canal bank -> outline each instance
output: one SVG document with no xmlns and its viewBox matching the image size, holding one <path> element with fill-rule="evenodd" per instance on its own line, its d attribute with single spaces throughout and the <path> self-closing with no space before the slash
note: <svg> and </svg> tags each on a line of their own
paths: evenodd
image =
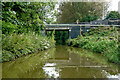
<svg viewBox="0 0 120 80">
<path fill-rule="evenodd" d="M 55 41 L 53 36 L 52 36 L 48 38 L 49 37 L 44 37 L 40 35 L 33 33 L 35 32 L 31 33 L 30 32 L 25 34 L 23 33 L 24 34 L 19 34 L 15 33 L 10 35 L 4 35 L 3 33 L 2 38 L 2 59 L 0 59 L 0 62 L 4 62 L 11 61 L 23 56 L 28 55 L 37 51 L 41 51 L 51 48 L 55 46 Z"/>
<path fill-rule="evenodd" d="M 36 53 L 25 56 L 19 58 L 14 61 L 2 63 L 2 77 L 5 78 L 118 78 L 118 77 L 120 74 L 120 68 L 119 66 L 108 62 L 105 58 L 100 55 L 87 50 L 82 49 L 78 48 L 70 47 L 68 46 L 58 45 L 54 48 L 52 48 L 48 50 L 44 51 L 36 52 Z M 78 54 L 79 53 L 81 54 Z"/>
<path fill-rule="evenodd" d="M 100 27 L 96 29 L 91 29 L 89 32 L 84 34 L 84 36 L 81 36 L 83 35 L 77 37 L 77 38 L 72 39 L 68 39 L 66 42 L 69 46 L 78 47 L 84 49 L 90 50 L 94 52 L 98 53 L 104 56 L 105 56 L 108 61 L 113 63 L 120 64 L 120 41 L 119 37 L 120 37 L 119 33 L 120 33 L 119 29 L 114 27 Z"/>
</svg>

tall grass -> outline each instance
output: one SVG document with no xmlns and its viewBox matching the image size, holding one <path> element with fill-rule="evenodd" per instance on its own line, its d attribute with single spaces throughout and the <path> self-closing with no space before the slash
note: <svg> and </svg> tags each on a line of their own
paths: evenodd
<svg viewBox="0 0 120 80">
<path fill-rule="evenodd" d="M 13 60 L 24 55 L 26 55 L 30 53 L 32 53 L 39 50 L 44 50 L 52 47 L 55 46 L 55 42 L 54 39 L 45 37 L 43 37 L 39 35 L 33 33 L 23 34 L 14 34 L 16 33 L 9 35 L 7 36 L 3 35 L 2 42 L 2 62 L 7 61 Z"/>
<path fill-rule="evenodd" d="M 120 42 L 118 41 L 116 36 L 118 36 L 116 33 L 116 29 L 112 28 L 114 29 L 109 28 L 111 29 L 105 29 L 104 31 L 104 28 L 98 28 L 97 30 L 93 30 L 86 34 L 87 35 L 83 37 L 79 37 L 74 39 L 69 39 L 67 42 L 67 44 L 71 46 L 78 47 L 85 49 L 88 49 L 101 54 L 107 58 L 108 60 L 108 61 L 116 63 L 120 63 Z"/>
</svg>

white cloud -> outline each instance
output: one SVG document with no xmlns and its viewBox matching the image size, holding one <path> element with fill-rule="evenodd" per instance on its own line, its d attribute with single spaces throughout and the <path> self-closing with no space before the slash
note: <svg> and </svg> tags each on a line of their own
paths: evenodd
<svg viewBox="0 0 120 80">
<path fill-rule="evenodd" d="M 109 0 L 112 3 L 110 4 L 109 11 L 118 11 L 118 3 L 120 0 Z M 108 1 L 108 0 L 107 0 Z"/>
</svg>

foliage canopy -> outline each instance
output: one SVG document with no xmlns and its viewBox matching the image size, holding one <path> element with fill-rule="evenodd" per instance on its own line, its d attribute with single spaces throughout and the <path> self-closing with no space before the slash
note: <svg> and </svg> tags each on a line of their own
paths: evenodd
<svg viewBox="0 0 120 80">
<path fill-rule="evenodd" d="M 111 19 L 109 18 L 114 19 L 120 19 L 120 13 L 117 11 L 112 11 L 107 15 L 106 19 Z"/>
<path fill-rule="evenodd" d="M 46 2 L 48 3 L 42 2 L 3 2 L 2 5 L 2 20 L 5 21 L 6 24 L 7 22 L 10 23 L 17 25 L 19 26 L 17 26 L 19 30 L 18 33 L 20 33 L 32 31 L 40 33 L 40 30 L 43 29 L 44 25 L 45 27 L 44 23 L 48 21 L 46 20 L 50 20 L 46 17 L 48 17 L 47 13 L 48 14 L 54 15 L 54 13 L 51 13 L 52 9 L 53 11 L 55 7 L 55 3 L 51 2 Z M 4 27 L 4 29 L 6 28 L 8 27 Z M 12 25 L 11 27 L 13 27 Z M 5 33 L 4 31 L 3 33 Z"/>
<path fill-rule="evenodd" d="M 84 22 L 96 20 L 99 18 L 102 18 L 103 8 L 103 3 L 97 2 L 64 2 L 60 4 L 59 11 L 57 14 L 57 23 L 72 23 L 77 21 L 75 20 L 79 20 L 80 22 Z M 108 3 L 105 3 L 106 6 L 104 6 L 105 10 L 106 13 L 108 7 Z"/>
</svg>

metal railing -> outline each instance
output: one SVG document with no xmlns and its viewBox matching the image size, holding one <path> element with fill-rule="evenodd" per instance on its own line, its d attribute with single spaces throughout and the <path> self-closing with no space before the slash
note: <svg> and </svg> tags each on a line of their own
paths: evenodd
<svg viewBox="0 0 120 80">
<path fill-rule="evenodd" d="M 46 24 L 46 27 L 64 27 L 77 26 L 84 26 L 97 27 L 101 27 L 99 26 L 103 27 L 105 26 L 108 27 L 112 27 L 112 26 L 120 28 L 120 25 L 97 25 L 85 24 Z"/>
</svg>

